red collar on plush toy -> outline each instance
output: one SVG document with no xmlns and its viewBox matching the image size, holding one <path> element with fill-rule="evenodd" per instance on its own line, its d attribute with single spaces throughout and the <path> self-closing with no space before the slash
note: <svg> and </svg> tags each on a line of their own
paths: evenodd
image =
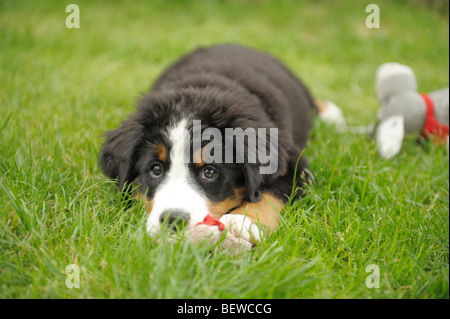
<svg viewBox="0 0 450 319">
<path fill-rule="evenodd" d="M 441 123 L 435 117 L 433 101 L 431 99 L 426 93 L 420 93 L 425 101 L 427 110 L 425 124 L 422 132 L 422 136 L 426 138 L 430 135 L 434 135 L 440 138 L 444 143 L 446 140 L 446 138 L 449 134 L 449 126 Z"/>
<path fill-rule="evenodd" d="M 222 231 L 225 229 L 225 225 L 221 222 L 209 214 L 207 214 L 203 221 L 196 224 L 195 226 L 199 225 L 218 226 L 219 230 Z"/>
</svg>

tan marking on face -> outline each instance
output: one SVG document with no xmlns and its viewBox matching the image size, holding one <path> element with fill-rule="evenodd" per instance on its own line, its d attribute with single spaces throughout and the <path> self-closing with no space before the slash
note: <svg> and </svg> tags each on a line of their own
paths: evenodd
<svg viewBox="0 0 450 319">
<path fill-rule="evenodd" d="M 153 207 L 153 199 L 150 199 L 145 196 L 146 195 L 139 192 L 138 192 L 133 195 L 133 196 L 136 201 L 140 201 L 143 202 L 147 214 L 151 214 L 150 213 Z"/>
<path fill-rule="evenodd" d="M 155 148 L 156 154 L 160 162 L 166 162 L 167 160 L 167 152 L 166 148 L 163 144 L 159 143 L 155 145 Z"/>
<path fill-rule="evenodd" d="M 268 193 L 263 193 L 260 201 L 255 203 L 248 202 L 244 202 L 237 208 L 230 212 L 230 214 L 237 214 L 244 215 L 251 219 L 255 223 L 264 226 L 271 234 L 278 227 L 279 223 L 279 214 L 283 206 L 282 200 Z"/>
<path fill-rule="evenodd" d="M 146 210 L 147 214 L 150 214 L 151 211 L 153 206 L 153 199 L 151 199 L 147 198 L 145 194 L 140 192 L 138 187 L 134 192 L 133 197 L 136 201 L 140 201 L 143 202 Z M 134 188 L 139 185 L 139 184 L 136 178 L 133 182 L 133 186 Z"/>
<path fill-rule="evenodd" d="M 203 148 L 202 148 L 198 150 L 194 153 L 194 161 L 197 167 L 201 167 L 205 165 L 206 165 L 205 159 L 206 161 L 207 157 L 207 154 L 203 152 Z"/>
<path fill-rule="evenodd" d="M 211 214 L 214 218 L 219 218 L 228 212 L 232 209 L 237 207 L 241 205 L 243 201 L 244 195 L 244 188 L 239 188 L 234 190 L 234 194 L 223 201 L 219 202 L 214 202 L 208 201 L 208 209 Z"/>
</svg>

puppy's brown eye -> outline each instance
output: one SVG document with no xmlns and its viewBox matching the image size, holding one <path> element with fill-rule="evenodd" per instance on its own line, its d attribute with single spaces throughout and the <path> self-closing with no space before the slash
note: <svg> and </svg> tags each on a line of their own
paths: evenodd
<svg viewBox="0 0 450 319">
<path fill-rule="evenodd" d="M 211 167 L 205 167 L 203 170 L 202 178 L 205 179 L 210 180 L 214 179 L 217 175 L 217 170 Z"/>
<path fill-rule="evenodd" d="M 152 166 L 151 170 L 151 174 L 156 177 L 160 176 L 163 170 L 161 165 L 160 164 L 156 164 Z"/>
</svg>

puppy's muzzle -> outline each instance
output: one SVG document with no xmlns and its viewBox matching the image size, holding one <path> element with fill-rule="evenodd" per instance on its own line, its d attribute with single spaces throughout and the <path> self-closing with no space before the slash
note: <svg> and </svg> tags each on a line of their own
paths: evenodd
<svg viewBox="0 0 450 319">
<path fill-rule="evenodd" d="M 186 225 L 187 225 L 190 219 L 190 215 L 189 214 L 182 211 L 178 211 L 174 210 L 175 211 L 166 211 L 161 214 L 159 220 L 161 224 L 166 223 L 172 229 L 178 229 L 182 228 Z"/>
</svg>

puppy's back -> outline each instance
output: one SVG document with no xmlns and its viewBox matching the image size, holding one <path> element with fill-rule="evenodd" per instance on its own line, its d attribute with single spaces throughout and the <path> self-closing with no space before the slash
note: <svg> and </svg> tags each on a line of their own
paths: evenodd
<svg viewBox="0 0 450 319">
<path fill-rule="evenodd" d="M 179 83 L 183 83 L 183 79 L 189 77 L 189 81 L 184 81 L 190 86 L 194 85 L 193 78 L 197 78 L 200 84 L 202 77 L 215 78 L 225 78 L 244 88 L 251 94 L 257 97 L 261 102 L 262 106 L 267 114 L 272 120 L 275 126 L 286 132 L 291 132 L 291 137 L 295 145 L 303 149 L 306 143 L 311 125 L 311 110 L 314 106 L 313 100 L 303 83 L 286 67 L 279 61 L 266 53 L 237 45 L 227 44 L 205 48 L 201 48 L 181 58 L 169 67 L 156 81 L 152 90 L 157 91 L 176 87 Z M 210 85 L 214 85 L 214 81 L 209 81 Z"/>
</svg>

